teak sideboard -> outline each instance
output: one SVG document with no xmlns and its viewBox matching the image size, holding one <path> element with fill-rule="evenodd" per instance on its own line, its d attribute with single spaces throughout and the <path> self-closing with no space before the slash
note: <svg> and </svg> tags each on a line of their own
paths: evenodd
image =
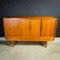
<svg viewBox="0 0 60 60">
<path fill-rule="evenodd" d="M 52 16 L 21 16 L 19 17 L 5 17 L 3 18 L 4 24 L 4 28 L 5 38 L 7 41 L 11 41 L 11 46 L 14 46 L 15 42 L 18 41 L 28 41 L 41 42 L 45 42 L 46 44 L 43 46 L 47 46 L 47 43 L 49 41 L 53 41 L 55 38 L 56 32 L 57 18 Z"/>
</svg>

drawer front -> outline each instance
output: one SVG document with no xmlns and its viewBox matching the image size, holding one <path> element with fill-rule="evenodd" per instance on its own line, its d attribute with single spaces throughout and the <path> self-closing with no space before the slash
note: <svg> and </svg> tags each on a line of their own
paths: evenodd
<svg viewBox="0 0 60 60">
<path fill-rule="evenodd" d="M 41 19 L 34 19 L 30 20 L 31 22 L 31 36 L 32 40 L 38 40 L 36 39 L 40 38 L 41 30 Z"/>
<path fill-rule="evenodd" d="M 56 18 L 50 17 L 44 17 L 42 18 L 42 22 L 41 33 L 41 37 L 44 38 L 49 38 L 47 37 L 51 38 L 55 37 L 56 27 Z"/>
<path fill-rule="evenodd" d="M 18 35 L 17 32 L 18 20 L 18 18 L 4 18 L 4 28 L 5 36 L 6 38 L 15 37 Z"/>
<path fill-rule="evenodd" d="M 19 18 L 18 29 L 18 37 L 23 40 L 23 39 L 28 40 L 26 39 L 30 38 L 29 25 L 29 21 L 31 21 L 27 18 Z"/>
</svg>

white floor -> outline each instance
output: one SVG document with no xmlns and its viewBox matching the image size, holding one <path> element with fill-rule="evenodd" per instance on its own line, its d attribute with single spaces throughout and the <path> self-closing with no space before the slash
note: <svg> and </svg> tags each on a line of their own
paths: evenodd
<svg viewBox="0 0 60 60">
<path fill-rule="evenodd" d="M 48 44 L 47 48 L 46 48 L 42 46 L 38 43 L 29 42 L 31 43 L 25 42 L 26 43 L 22 42 L 19 42 L 13 47 L 10 46 L 10 43 L 3 40 L 4 41 L 0 41 L 0 60 L 60 60 L 60 42 L 58 42 L 60 39 L 60 38 L 56 38 L 55 42 L 48 42 Z M 2 39 L 3 39 L 3 38 L 2 37 Z"/>
</svg>

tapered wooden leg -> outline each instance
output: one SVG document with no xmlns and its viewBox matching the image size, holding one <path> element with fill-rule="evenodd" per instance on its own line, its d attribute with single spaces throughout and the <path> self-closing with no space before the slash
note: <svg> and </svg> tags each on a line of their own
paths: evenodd
<svg viewBox="0 0 60 60">
<path fill-rule="evenodd" d="M 47 42 L 43 42 L 43 47 L 47 47 Z"/>
<path fill-rule="evenodd" d="M 40 42 L 43 47 L 47 47 L 47 41 L 42 41 L 44 42 Z"/>
<path fill-rule="evenodd" d="M 11 45 L 13 48 L 16 42 L 15 41 L 11 41 Z"/>
</svg>

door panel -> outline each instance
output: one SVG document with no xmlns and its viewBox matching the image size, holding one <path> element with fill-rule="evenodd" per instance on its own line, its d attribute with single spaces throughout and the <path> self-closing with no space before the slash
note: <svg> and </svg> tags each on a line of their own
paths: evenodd
<svg viewBox="0 0 60 60">
<path fill-rule="evenodd" d="M 51 37 L 52 39 L 55 35 L 55 31 L 56 25 L 56 18 L 52 17 L 43 17 L 42 20 L 42 28 L 41 33 L 41 37 L 47 38 Z"/>
<path fill-rule="evenodd" d="M 8 39 L 12 37 L 16 37 L 17 35 L 17 30 L 18 18 L 4 18 L 4 25 L 5 37 Z"/>
<path fill-rule="evenodd" d="M 41 24 L 41 20 L 39 19 L 32 19 L 31 22 L 31 35 L 32 39 L 36 39 L 37 40 L 40 36 Z"/>
<path fill-rule="evenodd" d="M 19 35 L 22 39 L 23 40 L 28 40 L 26 39 L 30 37 L 29 34 L 29 19 L 27 18 L 19 18 L 19 26 L 18 24 L 19 28 L 18 26 L 19 30 L 18 28 Z"/>
</svg>

